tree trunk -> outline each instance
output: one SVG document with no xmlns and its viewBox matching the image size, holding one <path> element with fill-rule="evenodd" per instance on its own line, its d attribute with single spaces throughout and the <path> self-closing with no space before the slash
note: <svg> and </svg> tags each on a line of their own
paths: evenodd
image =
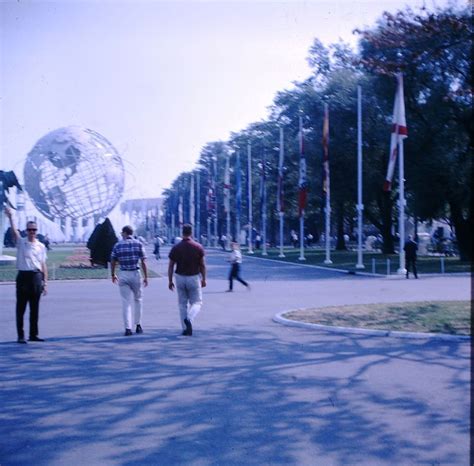
<svg viewBox="0 0 474 466">
<path fill-rule="evenodd" d="M 472 244 L 470 236 L 470 228 L 473 224 L 472 215 L 469 211 L 469 216 L 466 220 L 462 214 L 461 207 L 456 203 L 451 201 L 449 202 L 451 213 L 451 218 L 454 228 L 458 244 L 460 256 L 460 260 L 465 261 L 472 261 Z"/>
</svg>

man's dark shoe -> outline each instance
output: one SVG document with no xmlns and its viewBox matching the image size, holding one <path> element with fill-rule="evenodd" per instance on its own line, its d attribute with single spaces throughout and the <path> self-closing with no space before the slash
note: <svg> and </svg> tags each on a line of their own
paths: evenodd
<svg viewBox="0 0 474 466">
<path fill-rule="evenodd" d="M 37 336 L 33 336 L 35 337 L 31 337 L 30 336 L 29 341 L 38 342 L 44 342 L 45 340 Z"/>
<path fill-rule="evenodd" d="M 125 332 L 124 336 L 131 336 L 132 334 L 132 333 L 131 329 L 126 329 Z"/>
<path fill-rule="evenodd" d="M 186 335 L 191 336 L 192 336 L 193 331 L 191 322 L 188 318 L 184 319 L 184 323 L 186 327 L 186 331 L 185 329 L 186 333 L 187 331 Z"/>
<path fill-rule="evenodd" d="M 139 323 L 136 327 L 136 333 L 138 334 L 142 334 L 143 332 L 143 330 L 140 324 Z"/>
<path fill-rule="evenodd" d="M 188 330 L 183 330 L 182 334 L 180 335 L 187 336 L 189 335 L 187 331 Z"/>
<path fill-rule="evenodd" d="M 24 337 L 20 337 L 17 339 L 17 343 L 23 344 L 27 344 L 27 343 Z"/>
</svg>

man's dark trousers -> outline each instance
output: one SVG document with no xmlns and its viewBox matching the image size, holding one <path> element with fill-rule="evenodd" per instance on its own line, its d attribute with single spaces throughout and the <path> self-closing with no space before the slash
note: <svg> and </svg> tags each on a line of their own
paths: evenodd
<svg viewBox="0 0 474 466">
<path fill-rule="evenodd" d="M 415 277 L 416 279 L 417 277 L 416 258 L 407 257 L 406 260 L 406 276 L 408 277 L 410 269 L 411 270 L 412 270 Z"/>
<path fill-rule="evenodd" d="M 16 280 L 16 296 L 17 300 L 16 305 L 16 319 L 18 338 L 24 338 L 24 331 L 23 327 L 25 311 L 28 303 L 30 308 L 30 331 L 29 336 L 30 338 L 39 336 L 38 335 L 39 301 L 43 290 L 43 276 L 41 272 L 37 271 L 19 271 Z"/>
<path fill-rule="evenodd" d="M 233 290 L 233 279 L 235 279 L 247 287 L 248 283 L 240 277 L 240 264 L 238 263 L 233 263 L 231 267 L 231 270 L 229 274 L 229 290 Z"/>
</svg>

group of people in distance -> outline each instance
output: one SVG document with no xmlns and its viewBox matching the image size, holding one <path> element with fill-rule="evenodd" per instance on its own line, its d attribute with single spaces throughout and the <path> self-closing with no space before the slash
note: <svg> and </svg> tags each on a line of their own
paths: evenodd
<svg viewBox="0 0 474 466">
<path fill-rule="evenodd" d="M 27 222 L 27 235 L 24 239 L 16 228 L 11 210 L 6 207 L 5 212 L 10 222 L 17 249 L 16 306 L 16 322 L 18 343 L 26 344 L 24 329 L 24 316 L 28 303 L 30 308 L 30 318 L 29 341 L 41 342 L 45 340 L 39 337 L 38 323 L 39 317 L 39 302 L 42 295 L 47 293 L 48 272 L 46 263 L 47 253 L 45 246 L 36 237 L 38 228 L 34 221 Z M 202 290 L 206 285 L 206 274 L 205 253 L 203 247 L 192 238 L 192 226 L 187 224 L 182 227 L 182 240 L 173 246 L 169 254 L 168 277 L 168 288 L 172 291 L 177 290 L 180 320 L 182 329 L 182 335 L 189 336 L 193 335 L 193 322 L 202 307 Z M 143 303 L 142 294 L 143 287 L 148 287 L 148 271 L 143 244 L 133 236 L 133 227 L 126 225 L 121 230 L 122 239 L 114 245 L 111 255 L 111 278 L 113 284 L 118 284 L 122 303 L 122 313 L 126 336 L 143 333 L 142 322 Z M 240 267 L 242 256 L 237 243 L 232 243 L 232 252 L 230 258 L 231 268 L 229 275 L 229 292 L 233 287 L 233 280 L 236 279 L 249 289 L 249 285 L 240 277 Z"/>
</svg>

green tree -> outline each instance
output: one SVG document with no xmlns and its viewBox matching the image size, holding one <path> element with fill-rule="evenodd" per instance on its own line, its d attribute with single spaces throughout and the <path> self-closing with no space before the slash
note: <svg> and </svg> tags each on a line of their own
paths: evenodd
<svg viewBox="0 0 474 466">
<path fill-rule="evenodd" d="M 394 14 L 384 13 L 375 28 L 360 31 L 361 65 L 375 77 L 374 89 L 381 99 L 388 100 L 393 92 L 393 74 L 398 71 L 403 72 L 405 81 L 405 95 L 409 135 L 405 143 L 407 191 L 410 203 L 409 207 L 418 219 L 427 220 L 445 216 L 450 218 L 456 234 L 462 261 L 473 258 L 469 230 L 472 225 L 471 188 L 472 160 L 472 87 L 471 51 L 472 47 L 472 23 L 469 9 L 458 10 L 450 7 L 432 12 L 425 9 L 417 11 L 408 8 Z"/>
</svg>

